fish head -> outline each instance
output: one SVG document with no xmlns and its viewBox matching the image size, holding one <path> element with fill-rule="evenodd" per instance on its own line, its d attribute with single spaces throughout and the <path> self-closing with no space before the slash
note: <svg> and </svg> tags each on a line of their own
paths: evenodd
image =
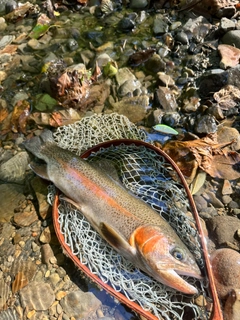
<svg viewBox="0 0 240 320">
<path fill-rule="evenodd" d="M 141 263 L 141 268 L 157 280 L 162 283 L 177 290 L 187 294 L 194 294 L 199 293 L 197 289 L 182 278 L 180 275 L 185 275 L 200 279 L 202 278 L 200 270 L 193 256 L 186 246 L 182 243 L 180 239 L 176 240 L 169 237 L 157 226 L 148 225 L 137 228 L 131 236 L 130 241 L 131 246 L 134 246 L 136 251 L 136 256 L 139 266 Z"/>
</svg>

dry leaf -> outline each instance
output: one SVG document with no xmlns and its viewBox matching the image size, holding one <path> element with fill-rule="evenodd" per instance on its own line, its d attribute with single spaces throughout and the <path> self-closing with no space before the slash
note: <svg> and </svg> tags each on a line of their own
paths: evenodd
<svg viewBox="0 0 240 320">
<path fill-rule="evenodd" d="M 18 272 L 15 277 L 15 279 L 12 284 L 12 290 L 13 294 L 17 292 L 28 284 L 29 281 L 28 280 L 27 276 L 22 272 Z"/>
<path fill-rule="evenodd" d="M 72 108 L 68 108 L 70 109 L 59 110 L 58 112 L 48 113 L 33 112 L 28 118 L 28 120 L 32 120 L 33 121 L 38 125 L 42 126 L 43 125 L 50 125 L 54 127 L 56 127 L 73 123 L 81 119 L 81 116 L 80 112 Z"/>
<path fill-rule="evenodd" d="M 235 107 L 240 100 L 240 90 L 235 86 L 231 85 L 227 85 L 217 92 L 215 92 L 213 96 L 214 98 L 218 103 L 222 110 L 227 110 L 234 107 Z"/>
<path fill-rule="evenodd" d="M 213 177 L 230 180 L 236 179 L 240 177 L 240 155 L 236 152 L 225 150 L 222 149 L 234 142 L 235 141 L 219 144 L 217 141 L 217 134 L 210 134 L 204 138 L 190 141 L 168 141 L 162 148 L 176 163 L 186 178 L 187 182 L 191 183 L 195 176 L 197 167 L 198 167 Z"/>
<path fill-rule="evenodd" d="M 218 49 L 220 53 L 222 60 L 221 58 L 220 67 L 224 69 L 225 69 L 228 67 L 234 67 L 238 65 L 240 60 L 240 49 L 237 48 L 230 45 L 224 44 L 220 44 L 218 47 Z"/>
<path fill-rule="evenodd" d="M 0 123 L 3 122 L 4 119 L 8 116 L 8 112 L 7 108 L 5 108 L 1 106 L 0 107 Z"/>
<path fill-rule="evenodd" d="M 14 107 L 14 110 L 13 110 L 11 119 L 12 129 L 13 132 L 18 132 L 18 129 L 19 131 L 24 133 L 25 131 L 27 117 L 29 116 L 30 109 L 30 105 L 28 101 L 24 100 L 19 100 Z"/>
<path fill-rule="evenodd" d="M 67 90 L 71 85 L 71 81 L 69 75 L 66 73 L 65 73 L 61 75 L 58 79 L 57 87 L 59 87 L 58 94 L 59 96 L 63 96 Z"/>
<path fill-rule="evenodd" d="M 193 181 L 191 185 L 190 186 L 190 190 L 192 195 L 195 195 L 201 188 L 203 186 L 206 179 L 206 172 L 202 171 L 199 171 Z"/>
<path fill-rule="evenodd" d="M 18 45 L 8 44 L 10 45 L 7 45 L 4 49 L 0 50 L 0 54 L 12 54 L 16 53 L 17 49 L 18 49 Z"/>
</svg>

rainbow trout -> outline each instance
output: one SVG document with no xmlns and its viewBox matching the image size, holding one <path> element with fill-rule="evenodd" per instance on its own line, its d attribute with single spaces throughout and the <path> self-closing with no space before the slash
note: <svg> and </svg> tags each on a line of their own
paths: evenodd
<svg viewBox="0 0 240 320">
<path fill-rule="evenodd" d="M 53 182 L 57 188 L 61 190 L 71 203 L 79 209 L 92 226 L 117 252 L 156 280 L 170 287 L 187 294 L 197 294 L 197 289 L 178 275 L 187 275 L 196 278 L 202 278 L 200 270 L 193 256 L 169 224 L 157 213 L 141 200 L 132 195 L 119 183 L 100 169 L 90 164 L 73 153 L 57 146 L 53 139 L 51 131 L 46 130 L 38 137 L 34 137 L 25 142 L 25 148 L 39 158 L 44 160 L 46 164 L 42 166 L 31 165 L 32 170 L 38 175 Z"/>
</svg>

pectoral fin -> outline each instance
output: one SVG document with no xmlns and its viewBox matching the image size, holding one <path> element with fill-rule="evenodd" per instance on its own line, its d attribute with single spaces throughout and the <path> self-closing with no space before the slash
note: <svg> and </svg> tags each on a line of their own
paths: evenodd
<svg viewBox="0 0 240 320">
<path fill-rule="evenodd" d="M 109 225 L 106 223 L 101 223 L 100 226 L 100 231 L 102 235 L 107 241 L 113 247 L 125 257 L 130 258 L 128 259 L 132 260 L 136 253 L 136 250 L 132 247 L 130 245 L 127 240 L 123 238 L 124 237 Z"/>
<path fill-rule="evenodd" d="M 65 196 L 61 196 L 60 200 L 63 200 L 71 204 L 75 207 L 80 211 L 82 211 L 82 209 L 81 205 L 80 205 L 71 199 Z"/>
<path fill-rule="evenodd" d="M 39 176 L 44 179 L 49 180 L 50 180 L 48 176 L 47 169 L 47 165 L 45 164 L 37 165 L 39 164 L 32 163 L 28 165 L 30 166 L 30 168 Z"/>
</svg>

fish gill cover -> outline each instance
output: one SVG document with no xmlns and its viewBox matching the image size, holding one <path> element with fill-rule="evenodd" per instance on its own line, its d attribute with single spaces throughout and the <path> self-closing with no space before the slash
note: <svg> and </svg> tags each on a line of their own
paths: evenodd
<svg viewBox="0 0 240 320">
<path fill-rule="evenodd" d="M 209 315 L 205 306 L 200 306 L 195 303 L 194 297 L 190 297 L 162 284 L 135 268 L 132 264 L 122 257 L 94 231 L 86 219 L 74 208 L 67 202 L 61 201 L 58 209 L 60 230 L 64 237 L 66 243 L 70 248 L 73 254 L 77 256 L 81 263 L 87 266 L 90 271 L 98 276 L 103 282 L 107 283 L 117 291 L 123 293 L 128 299 L 137 303 L 144 309 L 148 310 L 158 318 L 166 320 L 201 319 L 208 319 Z M 173 169 L 165 159 L 155 152 L 143 146 L 121 144 L 118 148 L 113 146 L 101 150 L 89 156 L 88 161 L 95 162 L 101 159 L 113 162 L 118 171 L 119 178 L 127 189 L 147 203 L 165 219 L 166 219 L 193 254 L 201 269 L 203 270 L 204 265 L 199 237 L 191 211 L 186 192 L 180 181 L 172 178 Z M 146 140 L 146 133 L 138 128 L 125 117 L 117 114 L 110 114 L 102 116 L 93 115 L 68 126 L 59 127 L 54 135 L 55 139 L 60 147 L 70 150 L 78 154 L 104 141 L 115 139 L 127 139 Z M 205 280 L 199 280 L 185 276 L 188 282 L 197 287 L 203 299 L 211 300 L 208 294 L 208 286 Z M 54 187 L 49 190 L 49 202 L 53 203 L 54 195 Z"/>
</svg>

